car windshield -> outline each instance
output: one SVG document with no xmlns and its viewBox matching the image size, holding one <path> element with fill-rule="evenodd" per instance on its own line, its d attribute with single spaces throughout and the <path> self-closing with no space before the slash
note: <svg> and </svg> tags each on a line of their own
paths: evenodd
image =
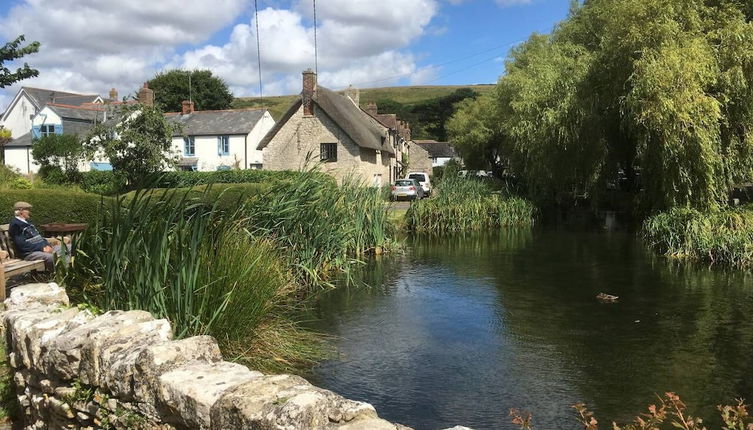
<svg viewBox="0 0 753 430">
<path fill-rule="evenodd" d="M 425 181 L 425 175 L 421 174 L 410 174 L 409 177 L 410 179 L 414 179 L 418 181 Z"/>
<path fill-rule="evenodd" d="M 414 182 L 411 180 L 399 180 L 395 182 L 396 186 L 410 186 L 414 185 Z"/>
</svg>

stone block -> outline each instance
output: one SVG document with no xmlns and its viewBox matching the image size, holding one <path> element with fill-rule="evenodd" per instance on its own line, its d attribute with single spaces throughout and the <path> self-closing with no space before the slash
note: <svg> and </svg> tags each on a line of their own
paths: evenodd
<svg viewBox="0 0 753 430">
<path fill-rule="evenodd" d="M 48 350 L 42 357 L 42 367 L 47 374 L 56 377 L 61 380 L 68 380 L 79 379 L 86 384 L 96 383 L 99 370 L 98 358 L 101 344 L 112 336 L 117 336 L 117 332 L 125 326 L 132 325 L 147 321 L 155 320 L 148 312 L 140 311 L 111 311 L 97 317 L 71 330 L 65 331 L 44 345 Z"/>
<path fill-rule="evenodd" d="M 217 363 L 194 363 L 188 364 L 163 374 L 159 378 L 159 385 L 158 400 L 172 415 L 165 417 L 165 422 L 184 425 L 190 428 L 209 429 L 211 420 L 210 415 L 211 408 L 224 392 L 238 385 L 262 376 L 260 372 L 251 371 L 244 366 L 227 362 Z"/>
<path fill-rule="evenodd" d="M 348 400 L 330 391 L 315 387 L 302 378 L 290 375 L 275 375 L 258 378 L 227 391 L 212 409 L 212 429 L 252 428 L 289 429 L 324 429 L 336 423 L 343 423 L 355 420 L 377 418 L 376 410 L 370 404 Z"/>
<path fill-rule="evenodd" d="M 36 283 L 18 286 L 12 289 L 10 295 L 4 302 L 6 310 L 23 309 L 27 309 L 38 306 L 55 305 L 69 306 L 69 299 L 64 289 L 60 287 L 55 283 Z"/>
<path fill-rule="evenodd" d="M 162 374 L 175 369 L 185 364 L 192 362 L 214 363 L 222 361 L 222 356 L 215 339 L 209 336 L 196 336 L 190 338 L 158 344 L 148 346 L 139 352 L 134 364 L 135 368 L 133 375 L 134 396 L 137 401 L 144 403 L 154 403 L 159 387 L 159 378 Z"/>
</svg>

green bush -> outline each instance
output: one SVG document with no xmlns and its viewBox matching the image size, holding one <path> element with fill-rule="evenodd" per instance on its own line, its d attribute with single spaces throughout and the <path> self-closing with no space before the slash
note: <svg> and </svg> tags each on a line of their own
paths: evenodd
<svg viewBox="0 0 753 430">
<path fill-rule="evenodd" d="M 227 170 L 223 171 L 205 172 L 184 171 L 164 172 L 156 176 L 152 187 L 159 188 L 176 188 L 189 187 L 214 183 L 260 183 L 278 180 L 284 180 L 296 178 L 300 176 L 302 172 L 291 171 L 249 170 Z"/>
<path fill-rule="evenodd" d="M 41 166 L 38 173 L 45 183 L 52 184 L 64 184 L 68 183 L 66 175 L 63 171 L 59 166 L 51 165 Z"/>
<path fill-rule="evenodd" d="M 33 188 L 32 182 L 31 181 L 27 179 L 22 177 L 17 177 L 19 178 L 16 178 L 10 182 L 10 188 L 14 190 L 29 190 Z"/>
<path fill-rule="evenodd" d="M 21 175 L 6 165 L 0 164 L 0 184 L 8 183 L 11 182 L 17 178 Z"/>
<path fill-rule="evenodd" d="M 169 195 L 176 191 L 181 194 L 185 194 L 195 202 L 200 202 L 209 207 L 216 206 L 216 210 L 234 212 L 242 205 L 246 204 L 250 200 L 267 192 L 271 186 L 270 184 L 261 184 L 252 183 L 248 184 L 218 184 L 198 186 L 189 188 L 183 188 L 173 189 L 161 188 L 151 189 L 146 193 L 153 197 L 152 202 L 161 201 L 164 197 Z M 124 201 L 127 205 L 136 195 L 145 193 L 142 191 L 133 191 L 124 195 Z"/>
<path fill-rule="evenodd" d="M 67 190 L 56 190 L 52 189 L 35 190 L 4 190 L 0 195 L 0 214 L 4 212 L 7 216 L 0 219 L 0 223 L 7 223 L 13 217 L 13 204 L 18 201 L 23 201 L 33 204 L 31 219 L 37 226 L 51 222 L 90 223 L 96 219 L 100 206 L 101 196 L 87 193 L 78 193 Z"/>
<path fill-rule="evenodd" d="M 126 182 L 122 176 L 116 174 L 112 171 L 94 171 L 85 172 L 81 173 L 80 185 L 83 191 L 90 193 L 105 195 L 114 195 L 124 191 Z"/>
</svg>

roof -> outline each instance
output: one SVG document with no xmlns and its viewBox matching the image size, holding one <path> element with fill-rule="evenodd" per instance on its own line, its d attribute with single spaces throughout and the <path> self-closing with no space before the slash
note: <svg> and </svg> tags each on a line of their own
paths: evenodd
<svg viewBox="0 0 753 430">
<path fill-rule="evenodd" d="M 85 103 L 92 103 L 100 97 L 96 94 L 83 94 L 52 90 L 29 87 L 21 87 L 26 93 L 37 105 L 40 108 L 49 103 L 60 103 L 73 106 L 79 106 Z"/>
<path fill-rule="evenodd" d="M 394 150 L 389 144 L 385 144 L 386 140 L 386 132 L 370 115 L 365 112 L 347 97 L 321 86 L 316 86 L 312 101 L 320 108 L 360 147 L 383 151 L 394 154 Z M 264 149 L 283 126 L 300 107 L 302 102 L 300 97 L 267 134 L 258 145 L 257 149 Z"/>
<path fill-rule="evenodd" d="M 104 117 L 104 107 L 99 108 L 87 107 L 83 107 L 49 103 L 45 106 L 48 107 L 59 116 L 63 119 L 74 119 L 94 122 L 95 121 L 100 122 Z"/>
<path fill-rule="evenodd" d="M 180 125 L 182 129 L 177 131 L 173 136 L 192 135 L 245 135 L 251 132 L 252 130 L 267 111 L 260 109 L 246 109 L 242 110 L 227 110 L 195 111 L 189 114 L 173 113 L 164 114 L 171 123 Z"/>
<path fill-rule="evenodd" d="M 414 140 L 414 143 L 423 148 L 429 153 L 430 157 L 435 158 L 440 158 L 444 157 L 448 158 L 457 157 L 454 147 L 447 142 L 439 142 L 432 140 Z"/>
<path fill-rule="evenodd" d="M 29 132 L 17 138 L 12 140 L 4 145 L 6 147 L 26 147 L 31 146 L 32 142 L 31 132 Z"/>
</svg>

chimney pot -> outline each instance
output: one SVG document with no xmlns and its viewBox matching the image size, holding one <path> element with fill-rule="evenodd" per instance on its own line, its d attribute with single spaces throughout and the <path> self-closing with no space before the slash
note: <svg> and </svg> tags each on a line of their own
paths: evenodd
<svg viewBox="0 0 753 430">
<path fill-rule="evenodd" d="M 185 115 L 193 113 L 195 109 L 194 108 L 194 102 L 192 101 L 185 100 L 183 101 L 182 102 L 182 114 Z"/>
<path fill-rule="evenodd" d="M 372 102 L 368 103 L 366 110 L 370 115 L 375 116 L 376 116 L 378 112 L 378 108 L 376 103 L 375 102 Z"/>
<path fill-rule="evenodd" d="M 317 84 L 317 80 L 316 73 L 309 68 L 303 72 L 302 98 L 302 102 L 304 110 L 304 115 L 309 116 L 313 115 L 313 111 L 312 100 L 315 93 L 316 88 Z"/>
<path fill-rule="evenodd" d="M 148 82 L 145 82 L 142 87 L 139 91 L 137 96 L 139 103 L 152 107 L 154 106 L 154 91 L 148 88 Z"/>
</svg>

